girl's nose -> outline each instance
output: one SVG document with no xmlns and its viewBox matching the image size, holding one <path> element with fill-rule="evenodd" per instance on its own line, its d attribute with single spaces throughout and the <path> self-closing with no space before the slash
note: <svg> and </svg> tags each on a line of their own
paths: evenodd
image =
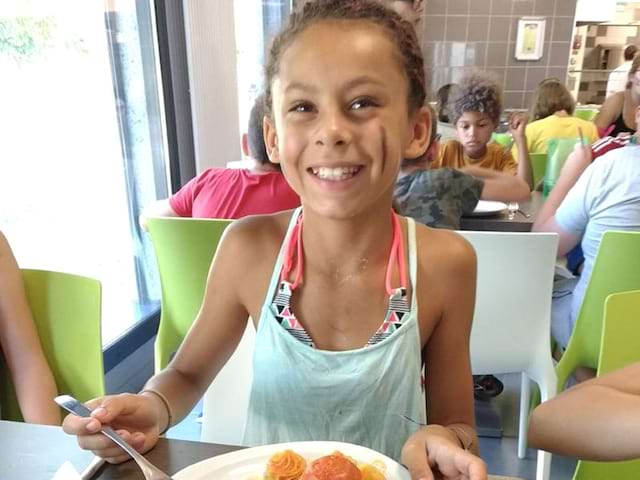
<svg viewBox="0 0 640 480">
<path fill-rule="evenodd" d="M 331 112 L 326 112 L 320 119 L 320 123 L 316 134 L 315 145 L 322 146 L 331 147 L 348 145 L 351 141 L 352 135 L 349 128 L 348 123 L 341 111 L 335 111 Z"/>
</svg>

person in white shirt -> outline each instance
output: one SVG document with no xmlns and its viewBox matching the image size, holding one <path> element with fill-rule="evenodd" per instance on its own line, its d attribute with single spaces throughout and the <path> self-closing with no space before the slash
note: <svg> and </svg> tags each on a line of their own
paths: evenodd
<svg viewBox="0 0 640 480">
<path fill-rule="evenodd" d="M 607 97 L 613 93 L 625 90 L 628 80 L 628 76 L 632 61 L 638 51 L 638 47 L 634 45 L 628 45 L 624 50 L 623 54 L 625 62 L 613 70 L 609 75 L 606 91 L 606 95 Z"/>
</svg>

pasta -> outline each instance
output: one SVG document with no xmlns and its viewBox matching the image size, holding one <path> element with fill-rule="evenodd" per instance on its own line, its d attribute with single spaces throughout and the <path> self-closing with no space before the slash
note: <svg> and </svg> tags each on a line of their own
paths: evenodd
<svg viewBox="0 0 640 480">
<path fill-rule="evenodd" d="M 308 464 L 304 458 L 291 450 L 286 450 L 275 454 L 269 459 L 263 479 L 268 480 L 387 480 L 385 473 L 386 465 L 381 461 L 377 461 L 367 464 L 358 463 L 353 459 L 337 451 L 325 456 L 315 459 Z"/>
<path fill-rule="evenodd" d="M 267 480 L 299 480 L 306 467 L 306 463 L 305 459 L 291 450 L 287 450 L 274 454 L 269 460 L 264 479 Z"/>
</svg>

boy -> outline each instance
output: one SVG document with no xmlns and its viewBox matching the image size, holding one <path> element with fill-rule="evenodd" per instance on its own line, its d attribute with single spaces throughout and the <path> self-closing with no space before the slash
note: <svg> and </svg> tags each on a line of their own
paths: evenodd
<svg viewBox="0 0 640 480">
<path fill-rule="evenodd" d="M 534 188 L 531 166 L 529 161 L 525 131 L 527 121 L 525 115 L 511 115 L 509 130 L 515 141 L 520 162 L 516 163 L 511 153 L 500 145 L 490 142 L 492 134 L 499 124 L 502 107 L 501 91 L 499 86 L 485 74 L 474 73 L 463 78 L 448 108 L 457 132 L 458 139 L 447 142 L 441 149 L 436 164 L 436 168 L 445 167 L 460 169 L 468 166 L 472 166 L 495 170 L 516 175 L 528 184 L 530 189 Z"/>
</svg>

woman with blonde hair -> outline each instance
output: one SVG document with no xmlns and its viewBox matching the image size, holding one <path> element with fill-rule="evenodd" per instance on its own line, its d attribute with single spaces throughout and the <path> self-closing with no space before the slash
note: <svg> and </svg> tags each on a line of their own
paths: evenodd
<svg viewBox="0 0 640 480">
<path fill-rule="evenodd" d="M 593 123 L 573 116 L 575 109 L 576 102 L 564 84 L 558 78 L 548 78 L 539 83 L 534 93 L 530 114 L 531 121 L 526 128 L 526 135 L 529 153 L 546 153 L 548 148 L 548 141 L 553 138 L 577 138 L 580 130 L 591 144 L 598 139 L 598 131 Z M 512 153 L 516 156 L 515 148 Z"/>
</svg>

